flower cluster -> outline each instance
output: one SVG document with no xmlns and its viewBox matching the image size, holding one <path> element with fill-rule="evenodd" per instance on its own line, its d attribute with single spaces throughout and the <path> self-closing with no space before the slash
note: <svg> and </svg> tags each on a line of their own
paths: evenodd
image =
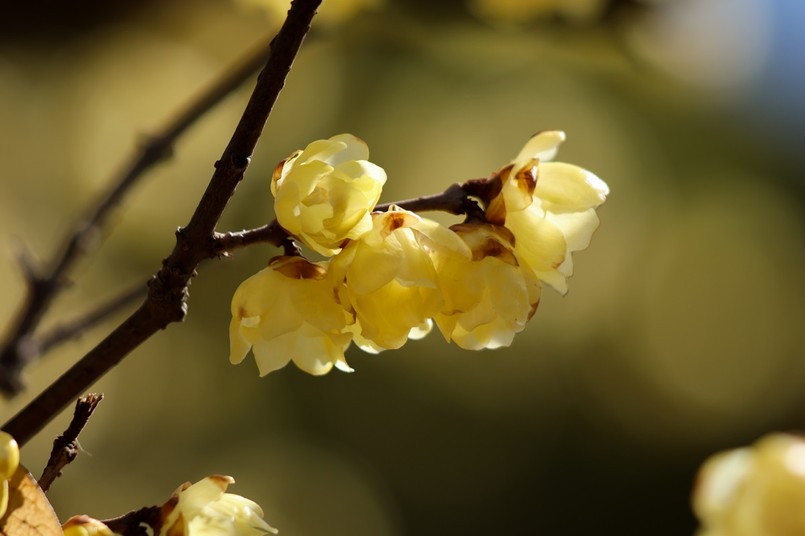
<svg viewBox="0 0 805 536">
<path fill-rule="evenodd" d="M 387 211 L 374 210 L 387 174 L 369 161 L 366 143 L 348 133 L 312 143 L 277 165 L 271 184 L 277 221 L 291 237 L 328 259 L 316 262 L 292 254 L 273 258 L 267 267 L 242 283 L 231 300 L 230 361 L 239 364 L 252 349 L 262 376 L 291 362 L 311 374 L 326 374 L 332 367 L 351 372 L 343 353 L 352 342 L 370 353 L 401 347 L 408 340 L 425 336 L 435 324 L 446 340 L 470 350 L 508 346 L 535 312 L 543 281 L 563 294 L 567 291 L 566 278 L 572 274 L 571 252 L 586 248 L 598 223 L 595 208 L 605 201 L 609 187 L 592 173 L 574 165 L 550 162 L 565 134 L 553 130 L 535 135 L 513 161 L 484 181 L 484 187 L 463 190 L 467 195 L 467 220 L 450 228 L 393 204 Z"/>
<path fill-rule="evenodd" d="M 783 536 L 805 534 L 805 439 L 793 435 L 775 434 L 762 439 L 751 447 L 735 449 L 714 455 L 702 466 L 694 493 L 693 502 L 694 509 L 702 524 L 699 536 Z"/>
</svg>

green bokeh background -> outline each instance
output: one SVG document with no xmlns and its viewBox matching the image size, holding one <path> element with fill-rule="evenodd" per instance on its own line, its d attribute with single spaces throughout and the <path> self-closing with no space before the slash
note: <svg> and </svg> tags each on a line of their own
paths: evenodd
<svg viewBox="0 0 805 536">
<path fill-rule="evenodd" d="M 448 346 L 438 333 L 374 357 L 351 348 L 347 356 L 356 373 L 310 377 L 290 366 L 261 380 L 251 359 L 236 368 L 227 363 L 229 302 L 236 286 L 278 252 L 260 245 L 202 266 L 192 286 L 187 319 L 152 338 L 93 388 L 107 396 L 80 439 L 84 451 L 49 494 L 61 518 L 82 512 L 101 518 L 163 501 L 179 483 L 219 472 L 238 479 L 232 491 L 256 500 L 283 535 L 604 534 L 691 534 L 696 525 L 688 503 L 697 467 L 711 452 L 751 442 L 771 430 L 805 430 L 805 284 L 803 111 L 791 88 L 800 83 L 781 44 L 789 26 L 777 2 L 707 0 L 704 12 L 691 3 L 611 2 L 600 17 L 582 20 L 553 17 L 506 25 L 473 17 L 463 2 L 389 2 L 341 27 L 317 27 L 304 46 L 246 175 L 218 229 L 253 228 L 272 219 L 269 178 L 276 162 L 314 139 L 350 131 L 368 142 L 373 160 L 389 173 L 384 202 L 440 191 L 453 182 L 484 176 L 507 162 L 536 130 L 562 129 L 569 135 L 557 158 L 589 168 L 609 183 L 612 194 L 599 213 L 602 223 L 589 249 L 575 255 L 576 272 L 564 299 L 546 288 L 538 313 L 509 349 L 475 353 Z M 235 2 L 201 0 L 194 2 L 90 2 L 79 11 L 53 1 L 16 9 L 0 25 L 0 182 L 0 326 L 8 324 L 24 295 L 14 252 L 21 241 L 46 259 L 142 138 L 156 129 L 242 52 L 271 33 L 278 22 Z M 187 222 L 251 90 L 245 86 L 200 121 L 177 145 L 175 157 L 144 177 L 98 242 L 96 253 L 80 262 L 72 285 L 48 315 L 46 326 L 74 316 L 155 272 L 173 245 L 173 230 Z M 29 367 L 27 393 L 0 406 L 4 422 L 123 318 L 119 315 Z M 70 420 L 67 411 L 23 450 L 23 462 L 38 476 L 54 438 Z"/>
</svg>

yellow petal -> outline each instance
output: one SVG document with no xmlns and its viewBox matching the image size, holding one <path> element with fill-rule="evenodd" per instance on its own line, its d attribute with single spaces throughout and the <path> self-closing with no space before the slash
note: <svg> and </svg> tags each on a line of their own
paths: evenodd
<svg viewBox="0 0 805 536">
<path fill-rule="evenodd" d="M 240 320 L 236 318 L 232 318 L 229 329 L 230 351 L 229 359 L 232 364 L 239 364 L 245 358 L 252 346 L 241 333 L 241 324 Z"/>
<path fill-rule="evenodd" d="M 534 159 L 545 162 L 554 158 L 558 150 L 559 145 L 566 139 L 565 133 L 561 131 L 542 131 L 530 138 L 513 162 L 515 170 L 521 168 L 525 162 Z"/>
<path fill-rule="evenodd" d="M 271 372 L 278 370 L 286 366 L 291 360 L 290 350 L 288 341 L 294 334 L 286 334 L 270 340 L 260 340 L 255 343 L 252 349 L 260 376 L 264 376 Z"/>
<path fill-rule="evenodd" d="M 608 186 L 594 174 L 580 167 L 570 164 L 555 162 L 550 162 L 540 165 L 540 174 L 534 194 L 542 203 L 542 208 L 548 211 L 557 213 L 583 211 L 599 205 L 604 202 L 609 192 Z"/>
</svg>

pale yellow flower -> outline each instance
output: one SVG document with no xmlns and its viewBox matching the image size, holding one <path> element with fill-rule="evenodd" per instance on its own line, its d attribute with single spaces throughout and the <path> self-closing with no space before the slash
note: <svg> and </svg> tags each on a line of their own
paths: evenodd
<svg viewBox="0 0 805 536">
<path fill-rule="evenodd" d="M 326 262 L 312 263 L 301 257 L 285 256 L 272 259 L 269 266 L 243 282 L 235 292 L 231 305 L 232 319 L 230 325 L 230 362 L 239 364 L 252 349 L 261 376 L 283 367 L 291 360 L 302 370 L 315 375 L 325 374 L 334 366 L 344 371 L 351 371 L 344 358 L 344 351 L 350 342 L 350 334 L 343 331 L 354 318 L 336 299 L 336 289 L 340 283 L 329 276 Z"/>
<path fill-rule="evenodd" d="M 105 524 L 98 520 L 85 515 L 80 515 L 69 518 L 62 526 L 64 536 L 114 536 L 115 533 Z"/>
<path fill-rule="evenodd" d="M 489 224 L 461 224 L 450 227 L 469 247 L 471 253 L 469 257 L 449 251 L 437 255 L 438 282 L 444 299 L 442 310 L 433 318 L 446 339 L 465 349 L 478 350 L 485 348 L 491 349 L 510 345 L 516 333 L 522 331 L 536 309 L 540 294 L 540 283 L 533 271 L 517 259 L 512 243 L 514 239 L 510 231 L 502 227 Z"/>
<path fill-rule="evenodd" d="M 737 449 L 716 454 L 706 461 L 700 471 L 693 497 L 694 510 L 701 523 L 700 536 L 799 536 L 805 533 L 805 438 L 790 435 L 776 434 L 761 439 L 751 447 Z"/>
<path fill-rule="evenodd" d="M 401 347 L 408 339 L 424 336 L 430 329 L 430 318 L 442 308 L 442 297 L 436 281 L 437 277 L 431 254 L 434 250 L 446 248 L 458 251 L 467 251 L 467 246 L 450 230 L 431 220 L 423 218 L 412 212 L 393 207 L 387 212 L 373 214 L 373 229 L 360 239 L 349 243 L 340 254 L 332 260 L 332 270 L 346 281 L 342 291 L 342 301 L 352 307 L 356 315 L 356 322 L 351 328 L 357 344 L 366 351 L 373 352 Z"/>
<path fill-rule="evenodd" d="M 8 505 L 9 493 L 9 481 L 16 471 L 19 465 L 20 457 L 19 447 L 15 439 L 9 434 L 0 430 L 0 518 L 4 515 Z"/>
<path fill-rule="evenodd" d="M 275 215 L 280 225 L 315 251 L 327 257 L 339 252 L 345 240 L 359 238 L 373 227 L 370 214 L 379 198 L 387 176 L 383 169 L 367 160 L 369 155 L 368 147 L 363 141 L 349 134 L 341 134 L 325 140 L 317 140 L 308 145 L 306 149 L 297 152 L 277 166 L 272 179 L 271 190 L 275 197 Z"/>
<path fill-rule="evenodd" d="M 235 482 L 230 476 L 213 475 L 206 478 L 192 485 L 188 483 L 179 488 L 163 508 L 164 518 L 159 536 L 261 536 L 269 533 L 276 534 L 277 530 L 269 525 L 264 519 L 263 511 L 258 504 L 242 496 L 225 493 L 229 485 Z"/>
<path fill-rule="evenodd" d="M 580 167 L 565 163 L 544 161 L 554 157 L 558 146 L 565 137 L 563 132 L 549 131 L 535 135 L 526 145 L 515 160 L 500 172 L 502 182 L 501 193 L 490 203 L 486 215 L 491 222 L 504 223 L 515 235 L 515 251 L 536 273 L 539 278 L 564 295 L 567 291 L 566 278 L 572 275 L 573 269 L 571 253 L 586 248 L 599 222 L 594 209 L 604 202 L 609 192 L 608 186 L 594 174 Z"/>
</svg>

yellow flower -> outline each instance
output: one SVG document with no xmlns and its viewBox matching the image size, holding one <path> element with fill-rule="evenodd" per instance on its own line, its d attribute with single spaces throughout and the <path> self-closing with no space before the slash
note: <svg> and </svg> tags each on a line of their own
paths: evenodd
<svg viewBox="0 0 805 536">
<path fill-rule="evenodd" d="M 15 439 L 9 434 L 0 430 L 0 519 L 4 515 L 8 505 L 9 491 L 9 481 L 16 471 L 19 465 L 20 457 L 19 447 Z"/>
<path fill-rule="evenodd" d="M 164 536 L 261 536 L 269 533 L 276 534 L 277 530 L 265 522 L 263 512 L 258 504 L 242 496 L 225 493 L 229 485 L 235 482 L 230 476 L 212 475 L 192 485 L 187 483 L 180 487 L 163 507 L 164 520 L 159 535 Z"/>
<path fill-rule="evenodd" d="M 693 506 L 702 526 L 697 536 L 797 536 L 805 534 L 805 445 L 805 439 L 791 435 L 775 434 L 761 439 L 751 447 L 737 449 L 716 454 L 706 461 L 700 471 L 693 497 Z"/>
<path fill-rule="evenodd" d="M 373 229 L 359 240 L 350 242 L 332 262 L 332 270 L 346 281 L 342 291 L 342 301 L 351 305 L 356 315 L 355 324 L 350 328 L 358 345 L 369 352 L 400 348 L 410 338 L 420 338 L 430 330 L 430 318 L 441 310 L 442 298 L 436 282 L 437 275 L 431 256 L 432 251 L 447 248 L 464 252 L 468 248 L 452 231 L 431 220 L 423 218 L 412 212 L 393 207 L 388 212 L 373 214 Z"/>
<path fill-rule="evenodd" d="M 487 218 L 494 223 L 502 223 L 515 234 L 515 253 L 534 270 L 539 278 L 564 295 L 567 291 L 566 278 L 572 275 L 573 267 L 571 253 L 586 248 L 599 222 L 594 209 L 604 202 L 609 192 L 608 186 L 593 173 L 574 165 L 557 162 L 544 162 L 554 157 L 558 146 L 564 139 L 564 132 L 549 131 L 535 135 L 526 145 L 515 160 L 500 172 L 502 183 L 501 192 L 490 204 L 487 210 Z"/>
<path fill-rule="evenodd" d="M 291 360 L 301 369 L 311 374 L 318 375 L 327 373 L 334 365 L 342 371 L 351 371 L 344 358 L 344 351 L 350 342 L 351 335 L 343 331 L 354 317 L 336 300 L 336 289 L 339 283 L 329 276 L 326 262 L 312 263 L 301 257 L 282 256 L 271 259 L 269 266 L 243 282 L 235 292 L 231 306 L 232 319 L 230 325 L 230 361 L 234 364 L 240 363 L 252 348 L 261 376 L 283 367 Z"/>
<path fill-rule="evenodd" d="M 114 534 L 112 530 L 100 521 L 85 515 L 80 515 L 69 518 L 62 526 L 64 536 L 113 536 Z"/>
<path fill-rule="evenodd" d="M 370 213 L 379 199 L 386 176 L 384 169 L 368 161 L 369 150 L 363 141 L 349 134 L 342 134 L 325 140 L 313 141 L 304 151 L 299 151 L 278 165 L 272 179 L 271 190 L 275 197 L 275 215 L 281 226 L 318 253 L 328 256 L 338 253 L 346 239 L 357 239 L 371 229 L 372 223 Z"/>
<path fill-rule="evenodd" d="M 444 306 L 434 320 L 447 341 L 453 341 L 462 348 L 476 350 L 510 345 L 515 334 L 520 332 L 536 310 L 540 294 L 540 283 L 533 271 L 518 260 L 513 250 L 513 235 L 503 227 L 487 224 L 460 224 L 450 227 L 469 246 L 471 257 L 449 252 L 437 256 L 438 282 L 444 298 Z"/>
</svg>

